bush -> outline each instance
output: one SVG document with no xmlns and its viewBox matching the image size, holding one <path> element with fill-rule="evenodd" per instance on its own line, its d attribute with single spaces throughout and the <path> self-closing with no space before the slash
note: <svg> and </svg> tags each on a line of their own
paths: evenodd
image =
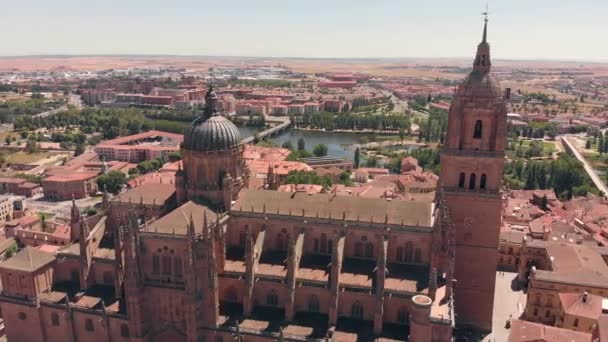
<svg viewBox="0 0 608 342">
<path fill-rule="evenodd" d="M 313 150 L 313 154 L 317 157 L 322 157 L 327 155 L 328 149 L 327 145 L 323 144 L 319 144 L 315 146 Z"/>
</svg>

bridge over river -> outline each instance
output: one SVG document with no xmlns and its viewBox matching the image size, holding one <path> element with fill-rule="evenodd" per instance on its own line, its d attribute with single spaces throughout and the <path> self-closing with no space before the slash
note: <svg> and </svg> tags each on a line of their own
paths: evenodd
<svg viewBox="0 0 608 342">
<path fill-rule="evenodd" d="M 292 123 L 288 117 L 267 117 L 266 122 L 277 123 L 277 124 L 261 132 L 257 133 L 257 136 L 260 140 L 273 135 L 280 132 L 288 127 Z M 243 139 L 242 141 L 247 144 L 249 143 L 253 143 L 255 136 L 251 136 Z"/>
</svg>

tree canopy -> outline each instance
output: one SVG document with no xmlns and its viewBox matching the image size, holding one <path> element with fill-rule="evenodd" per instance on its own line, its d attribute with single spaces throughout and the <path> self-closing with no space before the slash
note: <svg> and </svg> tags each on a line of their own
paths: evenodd
<svg viewBox="0 0 608 342">
<path fill-rule="evenodd" d="M 97 178 L 97 182 L 98 188 L 103 190 L 107 188 L 107 191 L 115 195 L 119 193 L 124 185 L 127 183 L 127 176 L 123 172 L 117 171 L 111 171 L 101 175 Z"/>
</svg>

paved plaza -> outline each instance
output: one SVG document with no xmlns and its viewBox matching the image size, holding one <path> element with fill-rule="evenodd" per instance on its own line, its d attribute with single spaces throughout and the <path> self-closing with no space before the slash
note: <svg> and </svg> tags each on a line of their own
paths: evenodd
<svg viewBox="0 0 608 342">
<path fill-rule="evenodd" d="M 526 295 L 523 290 L 518 289 L 516 280 L 517 276 L 517 272 L 496 272 L 496 284 L 494 302 L 493 325 L 493 332 L 483 339 L 484 342 L 504 342 L 508 341 L 509 331 L 505 326 L 506 322 L 509 318 L 519 318 L 525 308 L 526 300 Z"/>
</svg>

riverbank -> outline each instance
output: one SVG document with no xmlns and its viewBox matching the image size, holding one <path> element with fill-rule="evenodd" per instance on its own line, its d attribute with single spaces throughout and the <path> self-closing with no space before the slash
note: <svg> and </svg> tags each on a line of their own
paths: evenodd
<svg viewBox="0 0 608 342">
<path fill-rule="evenodd" d="M 378 130 L 366 129 L 356 130 L 338 129 L 330 130 L 315 128 L 311 128 L 307 127 L 305 128 L 295 127 L 290 128 L 296 130 L 332 133 L 346 133 L 361 134 L 392 135 L 399 135 L 399 130 Z"/>
</svg>

